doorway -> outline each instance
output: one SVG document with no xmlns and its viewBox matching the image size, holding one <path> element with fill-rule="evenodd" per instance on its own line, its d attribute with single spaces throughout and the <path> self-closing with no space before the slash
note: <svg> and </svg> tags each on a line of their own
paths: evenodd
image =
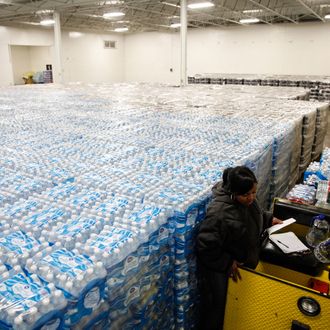
<svg viewBox="0 0 330 330">
<path fill-rule="evenodd" d="M 31 83 L 37 82 L 41 84 L 42 80 L 41 77 L 46 69 L 46 65 L 52 64 L 53 60 L 52 51 L 52 46 L 32 46 L 10 45 L 11 56 L 13 72 L 13 79 L 14 85 L 21 85 L 26 83 L 26 79 L 23 79 L 24 76 L 28 78 L 31 74 L 35 77 L 30 80 L 27 81 Z"/>
</svg>

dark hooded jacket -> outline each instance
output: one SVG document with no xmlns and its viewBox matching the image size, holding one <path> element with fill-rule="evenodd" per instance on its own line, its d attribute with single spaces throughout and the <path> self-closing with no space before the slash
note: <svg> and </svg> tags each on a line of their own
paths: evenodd
<svg viewBox="0 0 330 330">
<path fill-rule="evenodd" d="M 259 253 L 261 242 L 261 235 L 265 229 L 271 226 L 272 214 L 267 212 L 262 211 L 257 201 L 248 206 L 243 205 L 231 198 L 230 193 L 219 183 L 213 187 L 213 199 L 208 208 L 206 216 L 204 220 L 201 224 L 197 239 L 197 251 L 200 264 L 207 269 L 217 272 L 227 272 L 232 265 L 233 259 L 243 264 L 248 267 L 256 268 L 259 258 Z"/>
</svg>

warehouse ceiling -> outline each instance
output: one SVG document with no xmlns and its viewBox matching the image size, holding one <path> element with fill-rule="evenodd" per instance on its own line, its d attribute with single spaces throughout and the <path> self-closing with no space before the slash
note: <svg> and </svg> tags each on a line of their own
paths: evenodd
<svg viewBox="0 0 330 330">
<path fill-rule="evenodd" d="M 110 32 L 118 28 L 128 28 L 127 33 L 147 31 L 174 31 L 169 25 L 180 22 L 180 0 L 167 0 L 163 1 L 153 0 L 116 0 L 102 1 L 80 0 L 0 0 L 0 26 L 38 26 L 42 28 L 48 28 L 39 24 L 42 19 L 52 19 L 54 10 L 59 13 L 62 29 L 78 31 Z M 209 0 L 213 6 L 202 9 L 188 9 L 188 28 L 219 27 L 234 25 L 248 25 L 239 21 L 243 19 L 256 18 L 260 21 L 256 24 L 271 24 L 286 23 L 297 24 L 308 21 L 326 22 L 325 15 L 330 13 L 330 0 Z M 121 16 L 104 18 L 104 14 L 111 12 L 122 12 Z M 202 2 L 208 0 L 187 0 L 188 5 L 194 2 Z"/>
</svg>

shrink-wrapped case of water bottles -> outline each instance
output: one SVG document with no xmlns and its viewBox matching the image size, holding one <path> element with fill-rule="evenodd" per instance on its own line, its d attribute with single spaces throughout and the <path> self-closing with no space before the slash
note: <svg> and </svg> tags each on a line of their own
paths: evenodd
<svg viewBox="0 0 330 330">
<path fill-rule="evenodd" d="M 22 270 L 21 266 L 16 266 L 7 272 L 2 269 L 0 277 L 0 327 L 3 329 L 11 329 L 24 330 L 48 328 L 55 329 L 64 329 L 64 313 L 67 306 L 67 301 L 62 291 L 57 289 L 53 283 L 48 283 L 41 281 L 39 277 L 35 274 L 28 274 Z"/>
<path fill-rule="evenodd" d="M 105 287 L 106 271 L 102 262 L 96 260 L 80 254 L 76 251 L 71 251 L 64 248 L 58 243 L 39 252 L 32 258 L 27 260 L 26 265 L 26 269 L 29 274 L 37 274 L 42 281 L 53 284 L 63 292 L 68 304 L 65 316 L 65 326 L 70 327 L 78 322 L 84 316 L 92 314 L 95 309 L 97 309 L 105 297 Z"/>
</svg>

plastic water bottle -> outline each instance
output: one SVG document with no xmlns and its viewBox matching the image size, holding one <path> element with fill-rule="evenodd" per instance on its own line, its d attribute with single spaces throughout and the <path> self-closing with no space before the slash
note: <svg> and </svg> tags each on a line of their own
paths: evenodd
<svg viewBox="0 0 330 330">
<path fill-rule="evenodd" d="M 320 243 L 316 246 L 314 250 L 314 254 L 317 259 L 323 263 L 330 263 L 330 238 L 328 238 L 328 239 Z"/>
<path fill-rule="evenodd" d="M 40 250 L 48 247 L 48 243 L 44 241 L 40 241 L 34 238 L 31 233 L 26 233 L 19 230 L 13 230 L 17 228 L 15 227 L 11 229 L 14 231 L 6 230 L 0 235 L 0 260 L 11 267 L 18 265 L 25 266 L 26 261 Z"/>
<path fill-rule="evenodd" d="M 36 325 L 42 326 L 50 321 L 56 321 L 61 324 L 63 310 L 67 304 L 65 297 L 61 291 L 57 295 L 57 301 L 51 286 L 43 282 L 34 274 L 27 274 L 17 265 L 8 272 L 3 274 L 0 278 L 1 289 L 0 290 L 1 296 L 3 297 L 1 302 L 2 306 L 0 317 L 4 328 L 28 330 L 34 329 Z M 20 308 L 14 305 L 12 301 L 19 301 Z M 51 304 L 46 302 L 53 302 Z"/>
<path fill-rule="evenodd" d="M 318 244 L 326 239 L 327 239 L 329 230 L 329 225 L 323 214 L 314 217 L 312 222 L 312 226 L 308 232 L 306 236 L 306 240 L 309 245 L 313 247 L 314 247 Z"/>
</svg>

